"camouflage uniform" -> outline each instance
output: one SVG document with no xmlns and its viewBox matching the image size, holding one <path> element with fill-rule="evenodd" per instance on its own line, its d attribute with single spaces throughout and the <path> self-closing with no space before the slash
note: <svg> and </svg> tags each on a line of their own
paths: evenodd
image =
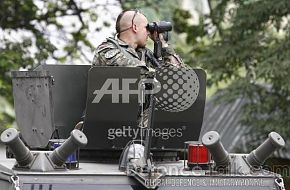
<svg viewBox="0 0 290 190">
<path fill-rule="evenodd" d="M 120 39 L 107 38 L 107 40 L 100 45 L 96 50 L 93 62 L 93 66 L 119 66 L 140 67 L 149 69 L 150 68 L 156 68 L 153 62 L 154 57 L 152 52 L 146 48 L 140 48 L 136 50 L 131 47 Z M 178 66 L 183 65 L 182 61 L 174 51 L 171 47 L 163 48 L 162 49 L 163 64 L 170 64 Z"/>
<path fill-rule="evenodd" d="M 146 48 L 140 48 L 136 50 L 128 45 L 128 44 L 119 39 L 107 38 L 107 40 L 97 47 L 94 57 L 92 65 L 95 66 L 120 66 L 137 67 L 141 67 L 141 78 L 151 76 L 152 74 L 154 77 L 155 69 L 157 66 L 156 62 L 157 62 L 156 58 L 154 57 L 152 51 Z M 162 48 L 162 52 L 161 52 L 163 60 L 161 66 L 170 64 L 179 67 L 183 65 L 182 61 L 170 46 L 165 48 Z M 146 127 L 148 123 L 149 109 L 147 109 L 149 106 L 149 96 L 145 96 L 145 103 L 143 109 L 143 115 L 141 113 L 141 107 L 140 105 L 138 120 L 139 126 L 144 126 Z M 143 123 L 142 120 L 142 116 L 143 116 Z"/>
</svg>

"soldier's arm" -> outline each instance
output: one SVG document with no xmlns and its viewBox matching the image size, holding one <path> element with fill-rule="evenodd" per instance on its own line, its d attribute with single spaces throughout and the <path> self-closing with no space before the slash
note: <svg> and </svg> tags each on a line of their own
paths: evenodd
<svg viewBox="0 0 290 190">
<path fill-rule="evenodd" d="M 183 61 L 182 60 L 179 56 L 179 55 L 176 54 L 173 48 L 169 45 L 165 47 L 162 47 L 161 54 L 163 58 L 164 62 L 164 64 L 170 64 L 176 66 L 180 66 L 184 65 Z"/>
<path fill-rule="evenodd" d="M 176 66 L 183 66 L 184 64 L 181 58 L 176 54 L 174 50 L 167 42 L 164 38 L 162 34 L 159 34 L 159 38 L 162 45 L 161 54 L 162 55 L 164 64 L 166 65 L 168 64 Z"/>
<path fill-rule="evenodd" d="M 165 47 L 167 48 L 162 48 L 161 53 L 161 55 L 163 59 L 163 61 L 161 62 L 156 59 L 152 51 L 148 49 L 146 49 L 146 55 L 149 60 L 151 63 L 153 67 L 159 67 L 163 65 L 172 65 L 177 67 L 181 67 L 185 66 L 182 60 L 175 52 L 172 47 Z"/>
</svg>

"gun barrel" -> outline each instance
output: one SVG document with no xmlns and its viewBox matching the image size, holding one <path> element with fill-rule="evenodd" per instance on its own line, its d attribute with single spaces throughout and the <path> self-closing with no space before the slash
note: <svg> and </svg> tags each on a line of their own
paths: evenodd
<svg viewBox="0 0 290 190">
<path fill-rule="evenodd" d="M 86 145 L 88 141 L 87 142 L 87 138 L 83 132 L 79 130 L 75 129 L 71 132 L 71 136 L 59 147 L 54 150 L 50 156 L 51 161 L 56 165 L 59 166 L 63 165 L 69 156 L 74 152 L 80 147 L 82 147 Z"/>
<path fill-rule="evenodd" d="M 277 149 L 281 148 L 285 146 L 285 142 L 283 138 L 277 133 L 275 132 L 271 132 L 270 134 L 269 132 L 268 138 L 258 147 L 250 153 L 247 157 L 247 159 L 248 163 L 254 167 L 258 167 L 262 165 L 267 158 Z"/>
<path fill-rule="evenodd" d="M 27 148 L 19 137 L 19 134 L 17 130 L 13 128 L 8 128 L 10 129 L 6 129 L 1 135 L 1 141 L 9 147 L 14 155 L 17 162 L 19 166 L 25 166 L 31 163 L 33 159 L 33 156 L 29 149 Z"/>
<path fill-rule="evenodd" d="M 228 152 L 225 149 L 220 140 L 220 135 L 215 131 L 208 131 L 202 138 L 202 142 L 209 150 L 215 162 L 217 167 L 225 167 L 229 165 L 230 160 Z"/>
</svg>

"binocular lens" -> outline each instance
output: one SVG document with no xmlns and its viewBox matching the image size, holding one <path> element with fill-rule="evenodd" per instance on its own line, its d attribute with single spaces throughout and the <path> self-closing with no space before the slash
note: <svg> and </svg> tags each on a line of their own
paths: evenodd
<svg viewBox="0 0 290 190">
<path fill-rule="evenodd" d="M 148 31 L 152 33 L 156 31 L 156 32 L 161 33 L 167 32 L 172 30 L 172 24 L 169 22 L 164 21 L 160 21 L 160 22 L 157 23 L 157 22 L 148 23 L 147 28 Z"/>
</svg>

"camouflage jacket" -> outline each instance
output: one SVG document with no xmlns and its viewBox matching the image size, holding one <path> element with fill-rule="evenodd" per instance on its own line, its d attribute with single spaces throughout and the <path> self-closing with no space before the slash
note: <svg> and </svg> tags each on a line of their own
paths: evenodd
<svg viewBox="0 0 290 190">
<path fill-rule="evenodd" d="M 156 68 L 156 61 L 157 61 L 153 55 L 152 51 L 147 48 L 140 48 L 136 50 L 131 47 L 126 43 L 119 39 L 107 38 L 107 40 L 97 47 L 94 57 L 92 65 L 95 66 L 106 66 L 104 65 L 113 66 L 123 66 L 136 67 L 141 66 L 139 67 L 145 68 L 149 70 L 149 68 Z M 182 61 L 172 48 L 170 47 L 163 48 L 161 52 L 163 60 L 163 64 L 171 64 L 177 66 L 183 65 Z"/>
<path fill-rule="evenodd" d="M 126 43 L 119 39 L 107 38 L 107 40 L 97 47 L 94 57 L 92 65 L 95 66 L 120 66 L 137 67 L 141 67 L 141 77 L 151 77 L 155 75 L 155 69 L 159 63 L 159 66 L 170 64 L 178 67 L 183 65 L 183 62 L 171 47 L 163 48 L 162 49 L 161 53 L 163 60 L 161 65 L 154 56 L 152 52 L 147 48 L 140 48 L 136 50 L 131 47 Z M 149 108 L 150 101 L 149 103 L 150 96 L 147 95 L 145 98 L 145 101 L 143 109 L 143 115 L 142 113 L 141 104 L 139 108 L 138 121 L 137 121 L 139 126 L 143 125 L 144 126 L 148 126 Z"/>
</svg>

